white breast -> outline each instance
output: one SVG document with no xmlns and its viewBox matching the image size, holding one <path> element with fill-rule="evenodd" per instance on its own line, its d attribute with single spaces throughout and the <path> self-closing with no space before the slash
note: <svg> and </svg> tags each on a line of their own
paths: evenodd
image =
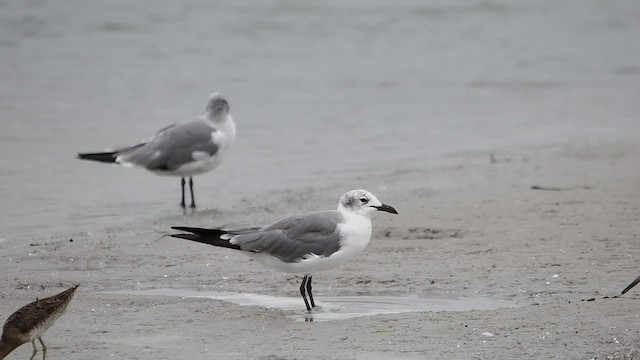
<svg viewBox="0 0 640 360">
<path fill-rule="evenodd" d="M 224 122 L 218 126 L 217 131 L 212 131 L 211 136 L 212 142 L 218 145 L 218 151 L 212 156 L 207 153 L 197 151 L 191 154 L 194 161 L 184 164 L 177 169 L 170 175 L 187 176 L 201 174 L 210 171 L 219 165 L 227 155 L 235 141 L 236 133 L 235 125 L 230 115 L 228 115 Z"/>
</svg>

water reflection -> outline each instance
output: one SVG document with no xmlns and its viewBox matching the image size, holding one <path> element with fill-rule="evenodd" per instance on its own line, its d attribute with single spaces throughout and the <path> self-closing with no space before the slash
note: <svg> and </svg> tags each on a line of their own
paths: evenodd
<svg viewBox="0 0 640 360">
<path fill-rule="evenodd" d="M 299 298 L 274 296 L 250 293 L 222 292 L 202 292 L 189 290 L 167 289 L 129 290 L 116 291 L 115 293 L 122 294 L 148 296 L 172 296 L 188 298 L 206 298 L 224 301 L 243 306 L 256 306 L 291 311 L 295 312 L 288 316 L 297 321 L 332 321 L 385 314 L 396 314 L 408 312 L 433 311 L 431 312 L 452 311 L 491 310 L 517 306 L 514 302 L 505 300 L 489 298 L 472 298 L 430 299 L 413 296 L 330 296 L 316 297 L 317 306 L 311 314 L 307 313 Z"/>
</svg>

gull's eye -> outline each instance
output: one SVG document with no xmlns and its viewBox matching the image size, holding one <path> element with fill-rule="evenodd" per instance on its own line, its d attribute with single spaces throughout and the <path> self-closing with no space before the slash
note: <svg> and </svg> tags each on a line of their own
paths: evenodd
<svg viewBox="0 0 640 360">
<path fill-rule="evenodd" d="M 362 197 L 359 199 L 361 203 L 366 204 L 369 200 L 369 199 L 365 197 Z"/>
</svg>

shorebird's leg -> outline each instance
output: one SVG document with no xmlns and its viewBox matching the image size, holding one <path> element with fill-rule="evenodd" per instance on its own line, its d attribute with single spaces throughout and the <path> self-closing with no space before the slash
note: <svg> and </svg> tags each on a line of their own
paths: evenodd
<svg viewBox="0 0 640 360">
<path fill-rule="evenodd" d="M 305 287 L 307 282 L 308 276 L 309 275 L 304 275 L 300 288 L 300 292 L 304 301 L 308 312 L 311 312 L 311 308 L 305 294 Z"/>
<path fill-rule="evenodd" d="M 32 341 L 31 341 L 33 348 L 32 357 L 31 355 L 30 360 L 33 360 L 37 352 L 37 349 L 35 343 L 35 339 Z"/>
<path fill-rule="evenodd" d="M 311 285 L 312 280 L 312 276 L 310 275 L 309 274 L 308 279 L 306 285 L 307 294 L 308 294 L 311 306 L 313 309 L 315 306 L 315 305 L 312 293 L 312 283 Z"/>
<path fill-rule="evenodd" d="M 45 360 L 46 354 L 46 347 L 40 336 L 38 339 L 42 346 L 43 352 L 43 360 Z"/>
<path fill-rule="evenodd" d="M 196 207 L 194 197 L 193 184 L 193 180 L 191 176 L 189 179 L 189 183 L 191 198 L 191 203 L 190 207 L 193 208 L 195 208 Z"/>
<path fill-rule="evenodd" d="M 184 177 L 182 178 L 181 179 L 181 189 L 182 193 L 181 202 L 180 204 L 183 209 L 186 207 L 185 200 L 185 181 Z"/>
</svg>

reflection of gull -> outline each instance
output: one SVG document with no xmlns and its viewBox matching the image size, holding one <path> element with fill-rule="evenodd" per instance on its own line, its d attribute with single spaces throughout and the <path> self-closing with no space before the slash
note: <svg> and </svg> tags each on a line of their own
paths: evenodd
<svg viewBox="0 0 640 360">
<path fill-rule="evenodd" d="M 364 251 L 371 237 L 372 226 L 370 216 L 375 210 L 398 214 L 393 207 L 383 204 L 370 192 L 363 190 L 353 190 L 341 196 L 337 210 L 304 213 L 288 217 L 262 227 L 255 227 L 226 230 L 185 227 L 173 227 L 173 229 L 189 232 L 191 234 L 175 234 L 171 236 L 217 246 L 240 250 L 265 265 L 281 272 L 304 274 L 300 290 L 308 312 L 315 306 L 311 290 L 312 276 L 315 272 L 334 268 L 351 260 Z M 309 295 L 310 305 L 304 291 Z"/>
<path fill-rule="evenodd" d="M 632 288 L 639 283 L 640 283 L 640 276 L 639 276 L 621 292 L 621 294 L 625 294 L 627 292 Z"/>
<path fill-rule="evenodd" d="M 37 352 L 35 342 L 36 338 L 42 344 L 43 360 L 46 355 L 46 347 L 43 342 L 41 337 L 46 330 L 64 313 L 78 286 L 76 285 L 59 294 L 32 302 L 19 309 L 6 320 L 0 340 L 0 359 L 4 358 L 12 351 L 19 346 L 27 342 L 31 342 L 33 347 L 33 352 L 30 360 L 34 358 Z"/>
<path fill-rule="evenodd" d="M 191 208 L 195 207 L 192 176 L 210 171 L 222 161 L 235 140 L 235 124 L 229 113 L 229 105 L 225 98 L 215 93 L 209 99 L 206 113 L 188 122 L 169 126 L 157 132 L 155 136 L 147 142 L 109 152 L 95 153 L 82 153 L 77 156 L 82 159 L 121 164 L 125 166 L 139 166 L 160 175 L 181 176 L 182 200 L 180 206 L 185 207 L 185 177 L 189 177 L 189 184 L 191 196 Z"/>
</svg>

